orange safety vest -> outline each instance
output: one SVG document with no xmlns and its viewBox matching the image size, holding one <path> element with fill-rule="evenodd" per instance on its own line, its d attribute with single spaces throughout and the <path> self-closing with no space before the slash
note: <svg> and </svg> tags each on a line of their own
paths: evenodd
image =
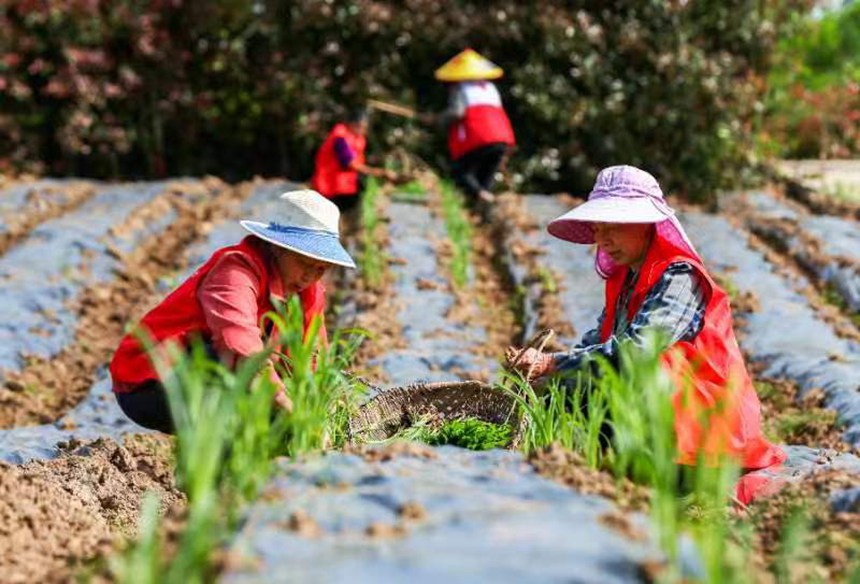
<svg viewBox="0 0 860 584">
<path fill-rule="evenodd" d="M 698 455 L 703 454 L 705 460 L 715 462 L 720 455 L 732 456 L 743 469 L 760 469 L 786 460 L 786 454 L 762 435 L 760 403 L 746 368 L 732 326 L 732 318 L 727 294 L 714 282 L 696 256 L 657 237 L 653 241 L 642 266 L 628 304 L 628 321 L 632 321 L 649 291 L 657 282 L 670 264 L 681 261 L 691 264 L 699 275 L 704 286 L 707 302 L 702 329 L 692 341 L 680 341 L 668 348 L 661 357 L 662 365 L 674 382 L 677 390 L 673 396 L 674 422 L 680 464 L 695 464 Z M 605 293 L 606 311 L 600 338 L 605 342 L 611 337 L 617 303 L 628 269 L 621 269 L 607 280 Z"/>
<path fill-rule="evenodd" d="M 515 142 L 514 133 L 509 119 L 503 107 L 499 93 L 495 85 L 488 81 L 472 81 L 459 84 L 455 91 L 462 92 L 466 105 L 464 117 L 450 124 L 448 131 L 448 146 L 452 160 L 456 160 L 475 149 L 492 144 L 501 143 L 513 146 Z"/>
<path fill-rule="evenodd" d="M 354 154 L 354 163 L 364 164 L 365 160 L 366 137 L 351 132 L 348 125 L 339 122 L 332 130 L 316 154 L 314 173 L 311 180 L 312 187 L 326 197 L 330 198 L 336 195 L 355 195 L 358 191 L 358 172 L 351 169 L 344 169 L 341 165 L 334 148 L 335 141 L 339 138 L 343 138 Z"/>
<path fill-rule="evenodd" d="M 239 244 L 219 249 L 200 268 L 159 304 L 147 313 L 140 322 L 139 326 L 148 333 L 157 345 L 171 340 L 186 348 L 194 337 L 210 338 L 211 334 L 197 296 L 198 285 L 223 255 L 230 252 L 239 252 L 249 259 L 262 276 L 260 295 L 257 299 L 257 320 L 273 308 L 269 296 L 269 282 L 281 275 L 272 273 L 273 269 L 265 254 L 264 243 L 253 236 L 247 236 Z M 137 337 L 130 332 L 122 340 L 110 363 L 110 371 L 115 391 L 126 392 L 149 380 L 158 380 L 158 375 L 148 355 Z M 308 331 L 310 324 L 315 316 L 324 314 L 325 302 L 325 292 L 321 283 L 317 282 L 299 293 L 304 313 L 304 334 Z M 323 324 L 318 337 L 324 340 L 327 334 Z"/>
</svg>

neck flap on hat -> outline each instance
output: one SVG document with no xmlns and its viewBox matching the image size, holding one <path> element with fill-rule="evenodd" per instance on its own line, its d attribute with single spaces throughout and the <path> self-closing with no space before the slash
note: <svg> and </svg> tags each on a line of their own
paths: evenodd
<svg viewBox="0 0 860 584">
<path fill-rule="evenodd" d="M 699 255 L 673 211 L 661 197 L 660 199 L 655 199 L 655 204 L 660 203 L 668 213 L 667 218 L 663 221 L 655 224 L 655 233 L 650 245 L 652 247 L 657 245 L 668 250 L 674 250 L 683 255 L 690 256 L 698 262 L 703 263 Z M 595 259 L 595 271 L 604 279 L 608 279 L 626 266 L 618 263 L 607 253 L 598 248 Z"/>
</svg>

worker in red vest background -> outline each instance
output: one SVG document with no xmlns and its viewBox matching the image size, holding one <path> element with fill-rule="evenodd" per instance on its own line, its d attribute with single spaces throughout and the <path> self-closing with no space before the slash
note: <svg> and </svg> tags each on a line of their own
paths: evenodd
<svg viewBox="0 0 860 584">
<path fill-rule="evenodd" d="M 513 367 L 536 378 L 553 375 L 573 377 L 581 373 L 589 374 L 594 358 L 602 358 L 617 365 L 620 346 L 626 342 L 640 348 L 649 329 L 662 332 L 667 340 L 660 361 L 677 389 L 672 399 L 678 463 L 694 466 L 701 455 L 708 461 L 729 455 L 745 471 L 779 466 L 786 458 L 785 452 L 767 440 L 762 431 L 760 404 L 733 330 L 728 296 L 710 276 L 653 175 L 632 166 L 612 166 L 601 171 L 587 201 L 548 224 L 548 232 L 556 237 L 578 244 L 596 245 L 595 270 L 606 281 L 604 310 L 595 329 L 586 333 L 578 346 L 566 352 L 546 353 L 530 348 L 521 354 L 512 346 L 506 354 Z M 746 505 L 768 486 L 755 475 L 745 475 L 737 485 L 737 499 Z"/>
<path fill-rule="evenodd" d="M 436 79 L 449 84 L 449 108 L 439 116 L 425 114 L 421 119 L 427 122 L 437 122 L 447 127 L 449 152 L 452 162 L 452 172 L 456 183 L 468 196 L 491 203 L 494 197 L 491 192 L 497 172 L 515 144 L 514 132 L 502 104 L 499 92 L 492 80 L 500 78 L 503 74 L 502 69 L 473 50 L 466 49 L 446 63 L 435 72 Z"/>
<path fill-rule="evenodd" d="M 368 115 L 366 110 L 361 109 L 352 113 L 346 120 L 335 125 L 318 151 L 315 160 L 315 168 L 311 181 L 312 188 L 335 203 L 342 213 L 348 212 L 357 205 L 364 187 L 363 175 L 367 175 L 392 180 L 396 180 L 396 174 L 390 170 L 368 166 L 365 162 L 366 136 L 368 128 Z"/>
</svg>

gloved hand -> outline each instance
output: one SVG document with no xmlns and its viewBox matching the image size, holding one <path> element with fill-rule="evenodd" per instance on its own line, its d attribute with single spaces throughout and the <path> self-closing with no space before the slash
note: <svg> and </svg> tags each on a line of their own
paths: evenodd
<svg viewBox="0 0 860 584">
<path fill-rule="evenodd" d="M 555 369 L 555 364 L 552 354 L 548 353 L 544 353 L 533 348 L 529 348 L 517 359 L 520 349 L 513 347 L 509 347 L 505 354 L 509 367 L 514 370 L 522 373 L 530 379 L 540 378 L 552 373 Z"/>
</svg>

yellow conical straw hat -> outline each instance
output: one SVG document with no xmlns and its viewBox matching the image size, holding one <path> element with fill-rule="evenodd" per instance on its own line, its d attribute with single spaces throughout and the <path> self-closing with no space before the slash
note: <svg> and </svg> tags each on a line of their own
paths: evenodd
<svg viewBox="0 0 860 584">
<path fill-rule="evenodd" d="M 435 71 L 435 78 L 440 81 L 447 82 L 455 82 L 498 79 L 503 76 L 503 70 L 498 66 L 470 48 L 467 48 Z"/>
</svg>

